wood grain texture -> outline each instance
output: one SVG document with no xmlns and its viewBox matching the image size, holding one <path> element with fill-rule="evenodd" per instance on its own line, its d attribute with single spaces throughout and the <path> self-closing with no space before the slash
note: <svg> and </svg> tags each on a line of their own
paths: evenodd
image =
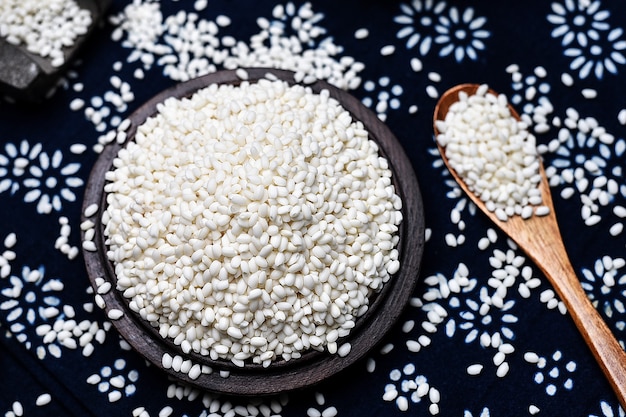
<svg viewBox="0 0 626 417">
<path fill-rule="evenodd" d="M 403 202 L 403 220 L 399 231 L 400 241 L 398 246 L 401 268 L 381 290 L 371 298 L 369 310 L 356 321 L 356 325 L 351 334 L 338 343 L 351 343 L 351 351 L 346 357 L 315 351 L 305 352 L 300 360 L 278 361 L 266 368 L 253 364 L 240 368 L 228 361 L 221 360 L 215 361 L 197 354 L 185 354 L 169 340 L 164 340 L 151 326 L 128 307 L 128 302 L 116 289 L 101 295 L 106 304 L 105 310 L 119 309 L 126 313 L 118 320 L 114 320 L 113 324 L 130 345 L 154 365 L 162 369 L 162 357 L 164 353 L 190 358 L 193 362 L 210 366 L 214 372 L 210 374 L 203 374 L 194 381 L 185 374 L 165 369 L 171 376 L 195 386 L 215 392 L 233 395 L 268 395 L 310 386 L 340 372 L 362 358 L 378 344 L 397 320 L 412 294 L 418 279 L 425 237 L 424 211 L 419 186 L 413 169 L 401 146 L 389 128 L 353 96 L 322 81 L 309 85 L 313 92 L 326 90 L 348 110 L 355 120 L 361 121 L 370 134 L 370 138 L 378 143 L 380 153 L 388 159 L 392 173 L 392 180 Z M 116 279 L 113 266 L 107 258 L 101 216 L 106 204 L 104 192 L 105 174 L 111 169 L 114 158 L 125 144 L 112 143 L 105 148 L 93 167 L 85 191 L 82 220 L 92 220 L 96 225 L 96 252 L 83 251 L 87 273 L 95 289 L 95 279 L 101 277 L 115 285 Z M 176 85 L 158 94 L 131 114 L 127 142 L 132 140 L 138 126 L 156 112 L 157 104 L 170 97 L 188 97 L 199 89 L 215 83 L 241 84 L 242 80 L 238 78 L 235 71 L 220 71 Z M 254 82 L 268 75 L 295 84 L 293 73 L 284 70 L 247 68 L 248 82 Z M 99 208 L 98 212 L 89 218 L 85 217 L 84 209 L 95 203 Z M 230 371 L 230 376 L 226 378 L 219 376 L 219 370 Z"/>
<path fill-rule="evenodd" d="M 542 163 L 540 169 L 542 179 L 540 186 L 543 204 L 550 208 L 550 214 L 542 217 L 534 216 L 525 220 L 520 216 L 515 216 L 505 221 L 499 220 L 494 213 L 487 210 L 484 203 L 468 189 L 464 182 L 449 164 L 445 154 L 445 149 L 438 144 L 444 162 L 459 185 L 477 207 L 481 210 L 525 252 L 546 276 L 567 308 L 570 315 L 617 395 L 622 406 L 626 409 L 626 354 L 583 290 L 569 259 L 561 236 L 547 178 Z M 463 91 L 470 95 L 476 92 L 478 84 L 463 84 L 452 88 L 443 94 L 434 112 L 434 121 L 443 120 L 450 106 L 457 101 L 459 92 Z M 513 107 L 509 106 L 514 117 L 520 119 Z M 434 122 L 435 136 L 439 133 Z"/>
</svg>

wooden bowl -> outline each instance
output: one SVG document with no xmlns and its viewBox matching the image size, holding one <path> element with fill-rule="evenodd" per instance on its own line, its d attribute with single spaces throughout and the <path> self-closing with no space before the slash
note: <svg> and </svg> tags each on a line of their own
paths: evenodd
<svg viewBox="0 0 626 417">
<path fill-rule="evenodd" d="M 379 153 L 389 161 L 394 185 L 403 203 L 398 247 L 401 268 L 383 287 L 381 291 L 370 297 L 370 306 L 367 312 L 356 320 L 356 324 L 349 335 L 338 341 L 338 345 L 350 342 L 351 352 L 345 356 L 312 350 L 303 353 L 301 358 L 274 362 L 269 367 L 253 364 L 238 367 L 228 360 L 216 360 L 194 353 L 186 354 L 170 340 L 163 339 L 152 326 L 129 308 L 127 299 L 116 288 L 116 278 L 113 265 L 107 258 L 101 216 L 106 207 L 104 188 L 106 172 L 112 168 L 112 162 L 124 144 L 112 143 L 105 148 L 94 165 L 87 184 L 83 204 L 83 221 L 90 220 L 95 223 L 95 251 L 83 250 L 87 273 L 96 291 L 103 279 L 111 283 L 113 289 L 100 295 L 105 303 L 105 311 L 116 309 L 123 311 L 123 316 L 111 322 L 131 346 L 153 364 L 181 381 L 215 392 L 233 395 L 268 395 L 310 386 L 341 371 L 363 357 L 380 342 L 398 318 L 411 296 L 417 281 L 423 252 L 425 230 L 422 199 L 414 171 L 400 144 L 387 126 L 359 101 L 348 93 L 320 80 L 309 85 L 316 94 L 325 89 L 349 111 L 354 119 L 362 122 L 371 137 L 379 146 Z M 129 118 L 131 123 L 127 131 L 127 142 L 132 140 L 138 126 L 155 113 L 157 104 L 169 97 L 188 97 L 198 90 L 215 83 L 241 84 L 241 80 L 233 70 L 214 73 L 176 85 L 158 94 L 136 110 Z M 187 374 L 162 367 L 162 358 L 164 353 L 189 359 L 198 364 L 211 366 L 213 373 L 203 373 L 196 379 L 189 378 Z M 247 70 L 249 83 L 264 78 L 268 74 L 294 85 L 294 73 L 281 70 L 252 68 Z M 86 217 L 85 209 L 95 203 L 99 208 L 96 213 Z M 221 376 L 219 371 L 228 371 L 229 377 Z"/>
</svg>

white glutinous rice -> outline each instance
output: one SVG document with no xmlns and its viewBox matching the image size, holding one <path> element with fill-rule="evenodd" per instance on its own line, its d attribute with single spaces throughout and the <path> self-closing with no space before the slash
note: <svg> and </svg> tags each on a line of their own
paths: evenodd
<svg viewBox="0 0 626 417">
<path fill-rule="evenodd" d="M 392 55 L 395 51 L 395 46 L 393 45 L 386 45 L 381 48 L 380 53 L 383 56 L 387 56 Z"/>
<path fill-rule="evenodd" d="M 526 123 L 519 121 L 511 114 L 506 97 L 490 93 L 486 85 L 482 85 L 475 94 L 469 96 L 464 93 L 459 94 L 459 100 L 451 105 L 444 120 L 437 120 L 436 126 L 439 133 L 436 139 L 439 145 L 445 149 L 445 154 L 451 166 L 472 192 L 484 202 L 488 210 L 494 212 L 500 220 L 505 221 L 514 215 L 520 215 L 526 219 L 533 214 L 527 207 L 534 207 L 536 215 L 545 215 L 546 207 L 542 205 L 541 193 L 539 189 L 540 177 L 540 161 L 536 146 L 535 137 L 528 131 Z"/>
<path fill-rule="evenodd" d="M 478 375 L 482 372 L 483 368 L 483 365 L 481 364 L 473 364 L 467 367 L 467 371 L 468 375 L 472 375 L 473 376 Z"/>
<path fill-rule="evenodd" d="M 360 28 L 356 30 L 354 34 L 355 39 L 366 39 L 369 35 L 369 30 L 366 28 Z"/>
<path fill-rule="evenodd" d="M 92 23 L 91 12 L 87 9 L 82 9 L 75 0 L 49 0 L 44 2 L 37 0 L 1 0 L 0 5 L 0 36 L 13 45 L 22 45 L 30 52 L 50 60 L 51 66 L 58 67 L 63 65 L 65 61 L 64 49 L 73 46 L 79 36 L 85 35 Z"/>
<path fill-rule="evenodd" d="M 47 393 L 45 393 L 40 395 L 39 395 L 36 400 L 35 404 L 40 407 L 49 404 L 51 401 L 51 395 Z"/>
<path fill-rule="evenodd" d="M 581 92 L 582 96 L 587 99 L 593 99 L 597 97 L 597 91 L 593 89 L 589 88 L 585 88 L 581 90 Z"/>
<path fill-rule="evenodd" d="M 315 94 L 309 87 L 264 79 L 252 84 L 244 80 L 240 85 L 211 85 L 184 99 L 170 98 L 158 106 L 158 112 L 138 127 L 135 138 L 120 150 L 106 178 L 107 207 L 103 220 L 109 259 L 114 263 L 118 289 L 130 300 L 130 306 L 166 337 L 212 359 L 227 359 L 241 366 L 247 361 L 267 366 L 276 359 L 291 360 L 310 349 L 348 354 L 350 345 L 337 340 L 348 335 L 358 317 L 367 310 L 370 296 L 380 290 L 398 268 L 397 233 L 400 222 L 402 202 L 391 181 L 391 170 L 364 128 L 325 90 Z"/>
</svg>

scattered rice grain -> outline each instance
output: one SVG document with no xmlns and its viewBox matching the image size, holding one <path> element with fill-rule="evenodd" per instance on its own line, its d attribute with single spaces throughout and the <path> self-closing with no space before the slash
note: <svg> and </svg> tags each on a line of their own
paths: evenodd
<svg viewBox="0 0 626 417">
<path fill-rule="evenodd" d="M 84 211 L 84 216 L 87 217 L 91 217 L 97 213 L 98 209 L 99 209 L 98 204 L 94 203 L 86 207 Z"/>
<path fill-rule="evenodd" d="M 407 340 L 406 343 L 407 349 L 411 352 L 415 353 L 420 351 L 421 350 L 421 346 L 419 342 L 415 340 Z"/>
<path fill-rule="evenodd" d="M 392 55 L 395 51 L 395 46 L 393 45 L 386 45 L 381 48 L 380 53 L 383 56 L 387 56 Z"/>
<path fill-rule="evenodd" d="M 50 394 L 48 393 L 43 393 L 37 397 L 35 404 L 38 406 L 44 406 L 50 403 L 52 399 Z"/>
<path fill-rule="evenodd" d="M 478 375 L 481 373 L 483 369 L 483 365 L 481 364 L 474 364 L 467 367 L 467 372 L 468 374 L 473 376 Z"/>
<path fill-rule="evenodd" d="M 439 73 L 435 72 L 429 72 L 428 75 L 428 79 L 433 82 L 436 83 L 441 82 L 442 77 L 441 76 Z"/>
<path fill-rule="evenodd" d="M 581 92 L 584 98 L 589 99 L 595 99 L 597 96 L 597 92 L 595 89 L 587 88 L 586 88 L 581 91 Z"/>
<path fill-rule="evenodd" d="M 423 69 L 423 65 L 422 61 L 418 58 L 417 57 L 413 57 L 410 61 L 410 65 L 412 70 L 417 73 L 418 72 L 419 72 Z"/>
<path fill-rule="evenodd" d="M 71 110 L 76 111 L 77 111 L 83 108 L 85 104 L 84 100 L 80 99 L 81 98 L 76 98 L 71 101 L 69 106 Z"/>
<path fill-rule="evenodd" d="M 336 417 L 338 414 L 337 408 L 333 406 L 325 408 L 322 412 L 321 417 Z"/>
<path fill-rule="evenodd" d="M 609 232 L 612 236 L 616 236 L 620 235 L 623 231 L 624 226 L 623 223 L 615 223 L 610 227 Z"/>
<path fill-rule="evenodd" d="M 369 30 L 366 28 L 360 28 L 356 30 L 354 34 L 355 39 L 364 39 L 368 37 L 369 35 Z"/>
<path fill-rule="evenodd" d="M 562 73 L 561 76 L 561 82 L 566 86 L 570 87 L 574 84 L 574 80 L 572 76 L 570 74 L 566 73 Z"/>
<path fill-rule="evenodd" d="M 117 320 L 121 318 L 124 314 L 122 310 L 116 309 L 110 309 L 107 314 L 107 317 L 112 320 Z"/>
<path fill-rule="evenodd" d="M 506 376 L 509 370 L 509 366 L 508 362 L 503 362 L 503 363 L 499 365 L 496 371 L 496 376 L 500 377 L 501 378 Z"/>
<path fill-rule="evenodd" d="M 428 85 L 426 88 L 426 92 L 429 97 L 433 99 L 437 99 L 439 97 L 439 93 L 437 89 L 432 85 Z"/>
<path fill-rule="evenodd" d="M 402 411 L 407 411 L 408 409 L 408 399 L 404 396 L 398 396 L 396 400 L 396 404 L 399 410 Z"/>
</svg>

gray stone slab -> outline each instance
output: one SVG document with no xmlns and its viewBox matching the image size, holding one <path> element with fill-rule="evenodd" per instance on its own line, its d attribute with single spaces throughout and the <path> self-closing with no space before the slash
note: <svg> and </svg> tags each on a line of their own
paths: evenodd
<svg viewBox="0 0 626 417">
<path fill-rule="evenodd" d="M 65 63 L 59 67 L 53 67 L 48 59 L 27 51 L 23 45 L 13 45 L 0 37 L 0 94 L 7 96 L 15 100 L 31 102 L 40 102 L 53 95 L 60 78 L 71 64 L 76 55 L 97 29 L 103 19 L 112 0 L 76 0 L 81 8 L 90 10 L 92 18 L 92 23 L 86 34 L 78 37 L 72 46 L 64 49 Z"/>
</svg>

